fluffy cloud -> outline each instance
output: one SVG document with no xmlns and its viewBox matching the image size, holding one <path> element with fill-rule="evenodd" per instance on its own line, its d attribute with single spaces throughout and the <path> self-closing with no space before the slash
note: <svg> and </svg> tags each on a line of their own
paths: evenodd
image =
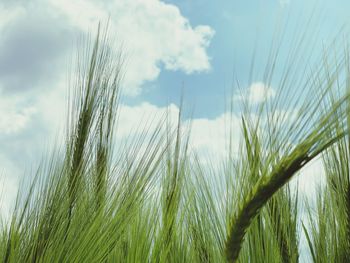
<svg viewBox="0 0 350 263">
<path fill-rule="evenodd" d="M 293 184 L 298 184 L 300 192 L 301 193 L 310 200 L 315 200 L 316 198 L 317 191 L 319 187 L 324 187 L 326 183 L 326 177 L 323 162 L 321 157 L 319 157 L 312 161 L 303 168 L 298 176 L 298 177 L 293 180 Z"/>
<path fill-rule="evenodd" d="M 158 107 L 147 102 L 144 102 L 136 106 L 121 105 L 119 109 L 119 116 L 117 124 L 117 130 L 116 135 L 118 139 L 122 140 L 131 135 L 140 135 L 146 129 L 151 133 L 155 131 L 160 122 L 164 122 L 166 117 L 167 117 L 171 120 L 172 124 L 176 123 L 178 119 L 178 114 L 179 110 L 177 106 L 171 103 L 168 107 Z"/>
<path fill-rule="evenodd" d="M 121 0 L 117 1 L 83 1 L 53 0 L 47 1 L 33 0 L 29 2 L 13 2 L 7 1 L 0 3 L 0 30 L 2 37 L 0 44 L 0 85 L 8 92 L 41 87 L 48 88 L 58 72 L 65 68 L 69 57 L 73 54 L 74 41 L 79 35 L 94 32 L 99 21 L 106 23 L 108 19 L 110 32 L 116 43 L 120 43 L 127 58 L 125 84 L 124 92 L 129 95 L 136 95 L 140 93 L 145 82 L 154 81 L 159 76 L 161 69 L 174 70 L 180 70 L 189 74 L 196 72 L 206 71 L 210 70 L 210 59 L 207 53 L 207 48 L 214 33 L 211 27 L 204 25 L 192 26 L 188 19 L 184 17 L 176 6 L 164 3 L 158 0 L 136 1 Z"/>
<path fill-rule="evenodd" d="M 243 90 L 244 94 L 237 94 L 234 96 L 234 100 L 246 100 L 251 104 L 256 104 L 261 103 L 267 100 L 274 98 L 276 94 L 276 91 L 271 87 L 267 85 L 262 82 L 253 82 L 244 92 Z"/>
<path fill-rule="evenodd" d="M 5 135 L 17 133 L 24 129 L 30 120 L 31 122 L 31 117 L 35 114 L 36 110 L 33 106 L 29 106 L 24 102 L 15 96 L 11 97 L 6 96 L 2 96 L 0 89 L 0 136 Z"/>
<path fill-rule="evenodd" d="M 190 142 L 193 150 L 197 153 L 204 163 L 210 159 L 213 164 L 218 163 L 228 156 L 229 147 L 231 137 L 231 147 L 235 156 L 238 152 L 239 141 L 241 137 L 240 124 L 240 119 L 237 115 L 229 113 L 223 113 L 223 114 L 213 119 L 193 119 L 186 124 L 191 127 L 191 138 Z"/>
<path fill-rule="evenodd" d="M 0 18 L 1 16 L 0 23 L 0 33 L 4 28 L 5 26 L 22 15 L 25 11 L 22 7 L 10 8 L 0 4 Z"/>
<path fill-rule="evenodd" d="M 214 33 L 213 29 L 208 26 L 200 25 L 193 28 L 188 19 L 184 17 L 176 6 L 164 3 L 158 0 L 144 0 L 130 1 L 126 0 L 114 1 L 102 1 L 98 3 L 90 1 L 51 0 L 51 3 L 74 25 L 78 27 L 83 31 L 94 29 L 99 20 L 106 21 L 110 18 L 110 31 L 116 34 L 116 40 L 123 42 L 123 49 L 126 53 L 127 59 L 127 67 L 125 81 L 125 92 L 130 95 L 139 94 L 143 83 L 154 80 L 158 77 L 162 67 L 168 70 L 181 70 L 189 74 L 195 72 L 210 70 L 210 60 L 207 54 L 206 50 Z"/>
<path fill-rule="evenodd" d="M 13 207 L 12 206 L 15 200 L 17 195 L 19 182 L 18 181 L 18 177 L 14 176 L 2 176 L 9 171 L 13 171 L 15 174 L 19 173 L 18 168 L 9 162 L 7 158 L 0 153 L 0 161 L 1 165 L 0 176 L 0 215 L 3 217 L 1 218 L 6 220 L 9 219 L 11 209 L 13 209 Z"/>
<path fill-rule="evenodd" d="M 283 7 L 285 7 L 289 5 L 290 4 L 290 0 L 279 0 L 279 4 Z"/>
</svg>

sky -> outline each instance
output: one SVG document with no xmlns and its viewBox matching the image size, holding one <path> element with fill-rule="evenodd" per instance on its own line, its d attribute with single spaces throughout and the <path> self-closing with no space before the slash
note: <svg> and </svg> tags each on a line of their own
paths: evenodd
<svg viewBox="0 0 350 263">
<path fill-rule="evenodd" d="M 1 213 L 7 212 L 15 197 L 21 181 L 34 171 L 42 158 L 46 156 L 64 128 L 69 73 L 77 50 L 78 39 L 96 31 L 98 22 L 110 20 L 109 30 L 118 43 L 122 44 L 127 58 L 126 74 L 123 83 L 123 96 L 120 115 L 120 124 L 117 136 L 120 140 L 132 133 L 145 116 L 161 115 L 168 107 L 175 116 L 178 110 L 181 94 L 184 94 L 184 107 L 192 115 L 192 144 L 197 151 L 210 152 L 223 157 L 228 143 L 225 125 L 229 117 L 228 106 L 237 96 L 234 84 L 238 78 L 240 86 L 246 90 L 252 104 L 275 97 L 277 87 L 273 83 L 266 85 L 261 77 L 268 53 L 277 31 L 283 33 L 283 44 L 280 51 L 282 58 L 288 55 L 296 36 L 310 31 L 310 39 L 317 39 L 315 45 L 308 47 L 316 54 L 321 53 L 323 45 L 329 44 L 341 27 L 349 23 L 350 2 L 338 0 L 317 1 L 305 0 L 233 0 L 172 0 L 104 0 L 100 1 L 86 0 L 0 0 L 0 174 L 3 187 Z M 309 192 L 309 182 L 318 180 L 322 171 L 320 164 L 317 160 L 304 170 L 304 191 Z M 255 74 L 249 80 L 249 70 L 255 53 Z M 239 115 L 233 117 L 233 123 L 239 126 Z M 238 136 L 233 143 L 238 144 Z M 276 74 L 282 73 L 276 68 Z"/>
</svg>

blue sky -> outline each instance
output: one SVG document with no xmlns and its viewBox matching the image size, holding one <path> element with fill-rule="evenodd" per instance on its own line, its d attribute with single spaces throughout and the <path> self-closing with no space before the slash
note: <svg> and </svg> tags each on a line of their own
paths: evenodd
<svg viewBox="0 0 350 263">
<path fill-rule="evenodd" d="M 185 96 L 185 108 L 193 112 L 193 147 L 199 151 L 208 151 L 223 157 L 225 153 L 224 146 L 228 144 L 225 134 L 225 122 L 228 117 L 225 107 L 233 100 L 234 76 L 241 82 L 241 88 L 253 91 L 251 97 L 253 101 L 272 98 L 278 88 L 275 84 L 265 85 L 261 74 L 275 33 L 278 29 L 285 35 L 280 53 L 283 59 L 294 46 L 295 37 L 307 32 L 306 39 L 316 40 L 316 46 L 306 46 L 317 55 L 321 55 L 322 45 L 330 42 L 343 25 L 349 26 L 350 1 L 338 0 L 317 1 L 301 0 L 280 1 L 276 0 L 227 1 L 187 0 L 107 0 L 101 1 L 85 0 L 40 0 L 18 1 L 1 0 L 0 8 L 0 173 L 3 184 L 2 213 L 8 208 L 15 197 L 19 184 L 47 153 L 54 139 L 60 140 L 65 118 L 65 95 L 68 87 L 67 76 L 77 47 L 76 42 L 77 38 L 95 30 L 99 20 L 111 19 L 110 32 L 128 47 L 126 51 L 129 61 L 123 86 L 125 95 L 122 102 L 119 135 L 120 140 L 135 129 L 145 115 L 161 115 L 168 106 L 176 116 L 182 89 Z M 256 50 L 255 73 L 250 83 L 248 77 L 254 46 Z M 312 175 L 322 173 L 318 163 L 304 171 L 310 175 L 308 180 L 312 181 Z M 308 27 L 306 26 L 311 14 L 315 15 Z M 238 125 L 240 118 L 233 116 L 234 124 Z M 263 89 L 269 96 L 265 98 L 260 97 Z M 282 69 L 276 68 L 276 80 Z M 309 183 L 304 183 L 306 191 Z"/>
</svg>

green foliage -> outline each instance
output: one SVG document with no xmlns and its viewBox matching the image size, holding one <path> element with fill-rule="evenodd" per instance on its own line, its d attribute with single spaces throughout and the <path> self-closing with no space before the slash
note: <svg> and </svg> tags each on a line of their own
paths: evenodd
<svg viewBox="0 0 350 263">
<path fill-rule="evenodd" d="M 190 131 L 183 129 L 180 110 L 176 127 L 170 123 L 167 114 L 152 132 L 146 126 L 140 135 L 127 142 L 124 148 L 113 143 L 122 75 L 123 56 L 113 50 L 107 33 L 99 30 L 94 44 L 87 47 L 80 56 L 69 105 L 68 125 L 64 150 L 55 152 L 38 170 L 35 179 L 24 197 L 19 195 L 11 219 L 3 223 L 0 235 L 0 257 L 3 262 L 280 262 L 287 263 L 300 261 L 300 236 L 305 235 L 313 262 L 348 262 L 350 258 L 350 142 L 348 134 L 350 123 L 348 90 L 349 80 L 344 90 L 339 80 L 345 75 L 350 77 L 350 69 L 347 56 L 332 63 L 322 62 L 311 77 L 291 78 L 293 66 L 298 68 L 297 58 L 288 64 L 275 100 L 260 104 L 255 110 L 245 103 L 241 119 L 242 144 L 236 156 L 231 145 L 227 159 L 222 161 L 221 166 L 203 162 L 190 147 Z M 321 154 L 324 159 L 327 181 L 326 185 L 319 193 L 316 206 L 306 205 L 311 225 L 300 221 L 299 192 L 287 183 L 306 165 Z M 277 52 L 269 57 L 264 82 L 270 84 L 277 61 Z M 290 83 L 301 83 L 302 90 L 311 92 L 303 96 L 290 93 Z M 298 111 L 295 118 L 279 111 L 282 103 Z"/>
</svg>

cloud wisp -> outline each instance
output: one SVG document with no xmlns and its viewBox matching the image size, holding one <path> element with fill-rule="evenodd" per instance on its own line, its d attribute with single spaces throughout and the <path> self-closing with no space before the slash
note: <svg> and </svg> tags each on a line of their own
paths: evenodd
<svg viewBox="0 0 350 263">
<path fill-rule="evenodd" d="M 235 94 L 233 98 L 234 101 L 245 101 L 245 100 L 250 104 L 258 104 L 274 98 L 276 95 L 276 91 L 271 87 L 267 85 L 262 82 L 254 82 L 245 90 L 240 94 Z"/>
</svg>

